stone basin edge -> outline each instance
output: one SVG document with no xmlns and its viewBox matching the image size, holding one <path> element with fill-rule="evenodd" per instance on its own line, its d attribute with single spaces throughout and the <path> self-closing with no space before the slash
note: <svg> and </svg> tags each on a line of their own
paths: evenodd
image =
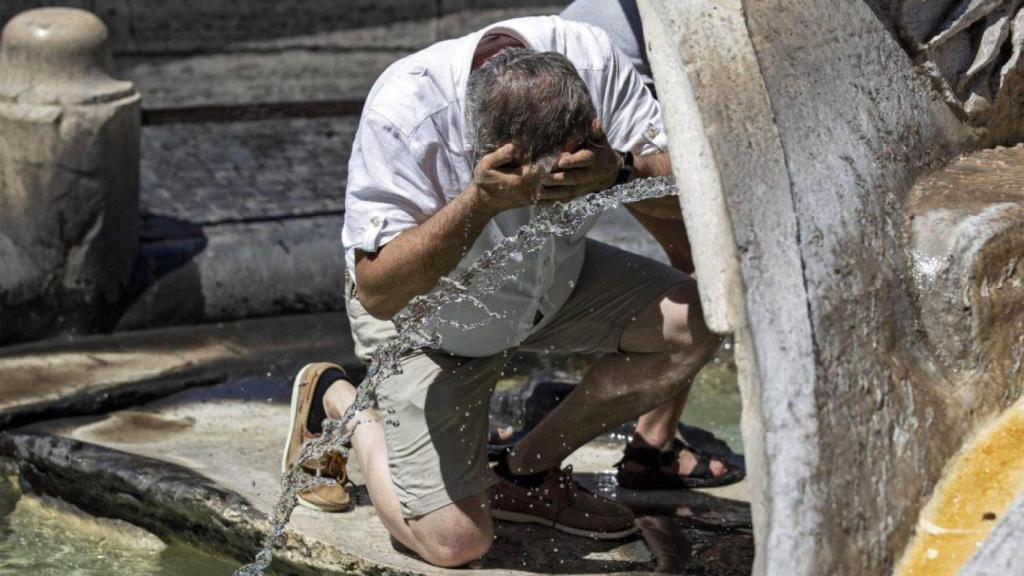
<svg viewBox="0 0 1024 576">
<path fill-rule="evenodd" d="M 95 516 L 119 519 L 146 529 L 164 540 L 176 540 L 245 562 L 251 561 L 262 544 L 269 526 L 268 518 L 241 496 L 184 467 L 159 460 L 135 455 L 85 442 L 52 435 L 0 432 L 0 459 L 7 458 L 14 461 L 20 478 L 33 492 L 59 498 Z M 275 568 L 304 576 L 354 574 L 377 576 L 406 576 L 414 573 L 379 565 L 291 531 L 286 531 L 283 541 L 275 551 Z"/>
</svg>

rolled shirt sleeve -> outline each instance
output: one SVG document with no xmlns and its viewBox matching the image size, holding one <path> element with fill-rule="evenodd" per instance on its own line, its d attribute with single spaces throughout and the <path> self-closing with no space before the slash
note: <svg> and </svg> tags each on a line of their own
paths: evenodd
<svg viewBox="0 0 1024 576">
<path fill-rule="evenodd" d="M 369 109 L 363 117 L 355 137 L 349 163 L 342 240 L 349 269 L 354 271 L 355 251 L 374 252 L 404 231 L 420 224 L 443 207 L 445 200 L 424 172 L 419 153 L 412 148 L 416 144 L 385 117 Z"/>
<path fill-rule="evenodd" d="M 606 76 L 598 104 L 604 123 L 604 130 L 612 147 L 618 150 L 630 151 L 636 154 L 646 154 L 667 151 L 667 142 L 659 104 L 645 85 L 642 78 L 629 58 L 612 43 L 605 32 L 598 30 L 599 41 L 608 47 L 608 59 L 604 72 Z"/>
</svg>

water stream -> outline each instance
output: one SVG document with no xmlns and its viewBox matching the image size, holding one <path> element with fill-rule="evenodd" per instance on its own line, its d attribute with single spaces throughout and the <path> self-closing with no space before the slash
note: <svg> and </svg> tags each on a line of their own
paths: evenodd
<svg viewBox="0 0 1024 576">
<path fill-rule="evenodd" d="M 677 189 L 670 176 L 638 180 L 542 209 L 527 225 L 480 256 L 466 271 L 455 278 L 445 277 L 429 292 L 412 300 L 394 319 L 398 335 L 381 346 L 373 356 L 365 378 L 359 387 L 355 401 L 339 420 L 325 420 L 323 436 L 304 446 L 296 462 L 282 478 L 282 494 L 272 513 L 271 529 L 263 548 L 257 555 L 255 561 L 238 569 L 234 576 L 260 576 L 271 564 L 274 547 L 284 533 L 301 492 L 320 484 L 332 483 L 333 479 L 306 474 L 297 463 L 320 460 L 329 453 L 340 453 L 347 456 L 347 446 L 358 421 L 352 422 L 355 414 L 374 405 L 377 387 L 385 379 L 400 372 L 400 359 L 406 351 L 438 346 L 437 326 L 452 323 L 436 313 L 448 303 L 470 301 L 487 311 L 480 298 L 494 292 L 506 283 L 515 279 L 503 266 L 508 261 L 538 250 L 552 237 L 571 235 L 582 227 L 592 216 L 622 204 L 677 194 Z"/>
</svg>

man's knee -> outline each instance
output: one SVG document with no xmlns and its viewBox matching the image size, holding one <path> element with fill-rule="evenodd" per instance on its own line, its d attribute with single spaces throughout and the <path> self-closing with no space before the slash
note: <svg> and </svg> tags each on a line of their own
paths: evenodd
<svg viewBox="0 0 1024 576">
<path fill-rule="evenodd" d="M 431 564 L 441 567 L 449 568 L 462 566 L 482 557 L 489 551 L 494 539 L 493 528 L 489 523 L 485 526 L 455 527 L 441 530 L 429 543 L 424 543 L 424 559 Z"/>
<path fill-rule="evenodd" d="M 705 321 L 695 281 L 675 285 L 665 296 L 665 302 L 662 307 L 664 317 L 663 332 L 664 338 L 670 349 L 674 351 L 711 353 L 718 348 L 722 338 L 710 331 Z"/>
<path fill-rule="evenodd" d="M 411 523 L 410 526 L 421 545 L 420 553 L 427 562 L 440 567 L 459 567 L 480 558 L 488 552 L 494 540 L 493 522 L 490 515 L 489 500 L 486 494 L 481 494 L 445 507 Z"/>
</svg>

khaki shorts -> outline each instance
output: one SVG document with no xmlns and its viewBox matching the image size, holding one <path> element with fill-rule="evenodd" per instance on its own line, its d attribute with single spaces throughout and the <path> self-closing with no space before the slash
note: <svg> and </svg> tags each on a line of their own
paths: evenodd
<svg viewBox="0 0 1024 576">
<path fill-rule="evenodd" d="M 383 381 L 378 392 L 378 405 L 384 420 L 391 475 L 405 517 L 419 517 L 444 506 L 488 490 L 496 482 L 486 457 L 490 397 L 511 352 L 490 357 L 469 359 L 430 349 L 409 352 L 401 359 L 402 373 Z M 519 349 L 568 353 L 618 353 L 620 338 L 627 326 L 646 306 L 674 286 L 689 280 L 687 275 L 657 261 L 588 239 L 584 264 L 574 292 L 548 325 L 527 339 Z M 394 323 L 375 319 L 361 306 L 349 281 L 346 289 L 347 307 L 359 357 L 366 360 L 379 343 L 395 335 Z"/>
</svg>

